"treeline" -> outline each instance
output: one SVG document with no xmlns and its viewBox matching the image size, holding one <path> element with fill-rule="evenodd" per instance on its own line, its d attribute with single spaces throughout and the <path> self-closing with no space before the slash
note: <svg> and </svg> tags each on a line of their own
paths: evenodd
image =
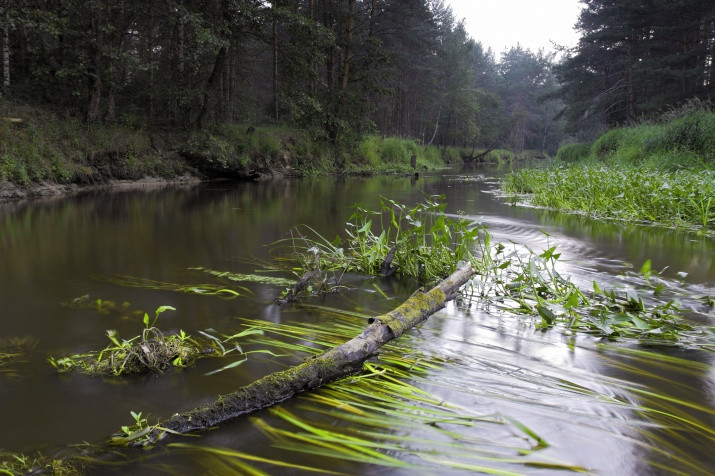
<svg viewBox="0 0 715 476">
<path fill-rule="evenodd" d="M 294 126 L 309 130 L 316 138 L 337 142 L 370 132 L 416 139 L 424 144 L 464 146 L 478 150 L 493 148 L 556 150 L 561 136 L 560 124 L 552 120 L 559 110 L 558 99 L 543 100 L 556 89 L 551 56 L 516 47 L 496 57 L 468 35 L 443 0 L 151 0 L 0 0 L 3 94 L 15 100 L 65 111 L 92 123 L 117 123 L 136 126 L 202 128 L 212 123 L 271 124 Z"/>
<path fill-rule="evenodd" d="M 715 93 L 715 3 L 710 0 L 581 0 L 584 6 L 577 25 L 581 33 L 579 44 L 555 70 L 562 88 L 560 94 L 566 102 L 565 114 L 571 131 L 592 134 L 605 128 L 635 122 L 643 118 L 649 118 L 691 99 L 710 100 Z"/>
</svg>

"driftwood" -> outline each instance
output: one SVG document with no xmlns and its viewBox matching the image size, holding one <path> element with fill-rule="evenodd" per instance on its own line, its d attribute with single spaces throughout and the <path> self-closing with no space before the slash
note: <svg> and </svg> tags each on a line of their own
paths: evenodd
<svg viewBox="0 0 715 476">
<path fill-rule="evenodd" d="M 168 434 L 180 434 L 207 429 L 234 418 L 280 403 L 306 391 L 312 390 L 347 376 L 359 373 L 365 361 L 376 354 L 383 345 L 400 337 L 403 333 L 426 320 L 430 316 L 445 306 L 447 302 L 455 298 L 460 287 L 474 275 L 474 269 L 467 263 L 427 292 L 419 290 L 393 311 L 370 319 L 369 324 L 362 333 L 347 342 L 292 368 L 270 374 L 219 399 L 214 402 L 193 410 L 176 414 L 161 423 L 161 427 L 153 430 L 148 435 L 148 441 L 153 442 L 163 438 Z"/>
<path fill-rule="evenodd" d="M 293 302 L 302 291 L 315 279 L 320 279 L 322 275 L 319 269 L 317 270 L 312 270 L 308 271 L 302 275 L 300 279 L 287 291 L 285 297 L 281 299 L 277 299 L 276 302 L 280 305 L 287 303 Z"/>
</svg>

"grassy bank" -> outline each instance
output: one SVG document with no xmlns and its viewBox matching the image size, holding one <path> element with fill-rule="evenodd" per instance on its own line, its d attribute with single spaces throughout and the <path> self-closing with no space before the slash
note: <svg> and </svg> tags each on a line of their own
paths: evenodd
<svg viewBox="0 0 715 476">
<path fill-rule="evenodd" d="M 246 175 L 276 172 L 301 176 L 311 176 L 333 174 L 412 173 L 411 159 L 415 157 L 417 170 L 435 170 L 462 163 L 459 151 L 453 148 L 426 147 L 413 140 L 391 137 L 365 136 L 360 139 L 337 146 L 320 140 L 315 140 L 304 130 L 281 127 L 255 127 L 237 124 L 223 124 L 190 133 L 186 146 L 181 152 L 191 164 L 219 175 Z"/>
<path fill-rule="evenodd" d="M 425 147 L 414 140 L 368 136 L 339 146 L 313 139 L 306 131 L 281 127 L 255 127 L 250 125 L 228 124 L 212 126 L 200 131 L 171 130 L 141 127 L 126 123 L 89 125 L 76 118 L 66 117 L 38 108 L 0 102 L 0 185 L 11 183 L 24 188 L 40 183 L 92 185 L 102 184 L 112 179 L 135 180 L 145 177 L 173 178 L 186 174 L 207 178 L 254 178 L 258 176 L 284 175 L 311 176 L 333 174 L 411 173 L 413 156 L 418 170 L 435 170 L 462 163 L 460 152 L 454 148 Z"/>
<path fill-rule="evenodd" d="M 554 160 L 543 167 L 523 169 L 509 174 L 502 183 L 503 191 L 512 194 L 529 194 L 532 204 L 561 210 L 586 212 L 595 216 L 639 222 L 651 222 L 672 226 L 701 228 L 709 232 L 715 231 L 715 112 L 702 107 L 658 124 L 645 124 L 611 130 L 602 135 L 592 144 L 570 144 L 561 147 Z"/>
</svg>

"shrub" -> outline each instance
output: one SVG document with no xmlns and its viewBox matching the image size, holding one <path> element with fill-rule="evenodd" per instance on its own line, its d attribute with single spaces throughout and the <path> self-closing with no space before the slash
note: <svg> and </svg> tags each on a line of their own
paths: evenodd
<svg viewBox="0 0 715 476">
<path fill-rule="evenodd" d="M 461 156 L 456 148 L 448 147 L 443 150 L 442 155 L 442 159 L 444 163 L 452 164 L 456 164 L 461 162 Z"/>
<path fill-rule="evenodd" d="M 366 136 L 359 142 L 357 150 L 357 155 L 359 159 L 359 162 L 368 163 L 374 167 L 380 167 L 380 158 L 379 147 L 380 139 L 375 136 Z"/>
<path fill-rule="evenodd" d="M 574 143 L 570 144 L 566 144 L 560 147 L 556 155 L 556 159 L 566 162 L 575 162 L 584 158 L 588 156 L 590 152 L 590 145 L 582 143 Z"/>
<path fill-rule="evenodd" d="M 664 130 L 660 137 L 652 144 L 662 150 L 683 150 L 696 152 L 702 154 L 704 159 L 709 162 L 715 161 L 715 113 L 707 111 L 701 110 L 666 124 L 662 126 Z"/>
<path fill-rule="evenodd" d="M 598 138 L 591 147 L 591 154 L 598 159 L 605 159 L 612 155 L 618 148 L 621 144 L 624 133 L 623 129 L 619 128 L 617 129 L 613 129 L 607 132 Z"/>
<path fill-rule="evenodd" d="M 403 140 L 396 138 L 387 138 L 383 140 L 381 151 L 381 157 L 383 162 L 387 164 L 394 164 L 396 163 L 409 164 L 410 156 Z"/>
</svg>

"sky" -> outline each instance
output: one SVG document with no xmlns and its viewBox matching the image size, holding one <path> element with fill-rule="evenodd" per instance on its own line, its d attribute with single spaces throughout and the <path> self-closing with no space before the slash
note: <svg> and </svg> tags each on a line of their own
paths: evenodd
<svg viewBox="0 0 715 476">
<path fill-rule="evenodd" d="M 445 0 L 451 6 L 457 21 L 464 19 L 467 31 L 472 38 L 482 43 L 484 47 L 491 47 L 497 58 L 507 48 L 517 44 L 535 51 L 542 47 L 546 52 L 555 51 L 551 42 L 570 47 L 577 44 L 579 36 L 573 27 L 577 21 L 581 6 L 578 0 Z"/>
</svg>

